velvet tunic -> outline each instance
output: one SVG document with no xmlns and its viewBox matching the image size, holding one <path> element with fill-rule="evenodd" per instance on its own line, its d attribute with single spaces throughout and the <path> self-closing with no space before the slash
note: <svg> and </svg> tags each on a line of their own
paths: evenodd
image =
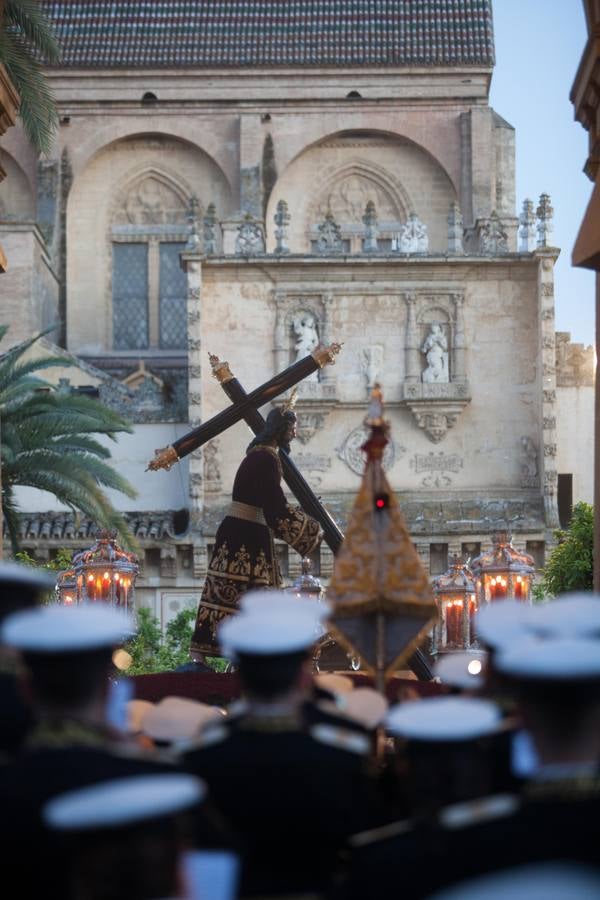
<svg viewBox="0 0 600 900">
<path fill-rule="evenodd" d="M 198 610 L 191 649 L 210 655 L 219 655 L 217 632 L 218 626 L 225 616 L 237 612 L 240 595 L 247 590 L 279 586 L 281 582 L 274 546 L 274 537 L 284 541 L 302 556 L 310 554 L 319 545 L 322 535 L 319 524 L 300 509 L 288 504 L 280 484 L 282 475 L 278 452 L 272 447 L 258 446 L 249 451 L 239 468 L 234 481 L 231 510 L 219 526 Z"/>
</svg>

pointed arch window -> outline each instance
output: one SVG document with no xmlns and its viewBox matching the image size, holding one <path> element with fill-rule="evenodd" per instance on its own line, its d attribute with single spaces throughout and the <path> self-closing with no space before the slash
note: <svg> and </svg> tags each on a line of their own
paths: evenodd
<svg viewBox="0 0 600 900">
<path fill-rule="evenodd" d="M 111 231 L 112 251 L 112 343 L 115 350 L 124 351 L 161 349 L 178 351 L 185 350 L 187 335 L 186 308 L 186 277 L 179 264 L 179 256 L 187 241 L 186 200 L 173 186 L 154 174 L 147 174 L 135 182 L 125 193 L 114 214 Z"/>
</svg>

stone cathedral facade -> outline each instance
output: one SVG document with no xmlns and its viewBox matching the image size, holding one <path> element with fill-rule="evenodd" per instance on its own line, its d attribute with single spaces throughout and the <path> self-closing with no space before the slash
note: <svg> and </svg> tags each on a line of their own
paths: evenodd
<svg viewBox="0 0 600 900">
<path fill-rule="evenodd" d="M 65 389 L 92 391 L 134 420 L 135 434 L 122 437 L 113 453 L 116 465 L 140 490 L 135 506 L 119 497 L 143 552 L 138 596 L 166 623 L 184 604 L 197 604 L 213 535 L 228 505 L 232 481 L 251 434 L 242 422 L 168 472 L 144 472 L 152 454 L 226 406 L 226 397 L 210 375 L 208 352 L 223 358 L 249 391 L 323 342 L 344 342 L 337 364 L 300 385 L 295 461 L 342 527 L 362 474 L 363 418 L 372 384 L 381 382 L 393 433 L 385 464 L 423 562 L 433 575 L 445 570 L 450 553 L 476 554 L 490 545 L 492 531 L 507 528 L 540 565 L 558 519 L 559 476 L 567 465 L 575 500 L 587 496 L 586 460 L 573 451 L 573 437 L 591 395 L 591 351 L 555 337 L 551 199 L 516 204 L 514 172 L 514 129 L 488 105 L 494 58 L 491 0 L 386 0 L 300 0 L 296 3 L 168 2 L 44 2 L 65 50 L 61 66 L 48 71 L 61 116 L 54 154 L 37 161 L 17 128 L 1 139 L 0 162 L 8 176 L 0 186 L 0 239 L 10 265 L 2 280 L 3 309 L 14 343 L 59 319 L 64 327 L 50 336 L 79 366 L 54 373 Z M 42 555 L 91 543 L 93 523 L 75 519 L 39 493 L 21 492 L 23 543 Z M 561 376 L 568 390 L 588 390 L 580 406 L 563 403 L 570 427 L 560 434 Z M 280 564 L 289 578 L 298 574 L 300 561 L 282 546 Z M 325 546 L 313 563 L 323 578 L 331 574 L 332 556 Z"/>
</svg>

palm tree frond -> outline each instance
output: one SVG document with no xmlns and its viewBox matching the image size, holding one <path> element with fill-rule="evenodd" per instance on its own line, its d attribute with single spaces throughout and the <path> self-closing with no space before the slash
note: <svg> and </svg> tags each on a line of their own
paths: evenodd
<svg viewBox="0 0 600 900">
<path fill-rule="evenodd" d="M 61 56 L 61 49 L 51 23 L 41 9 L 38 0 L 5 0 L 4 9 L 5 20 L 8 25 L 18 29 L 41 56 L 46 63 L 59 63 Z"/>
</svg>

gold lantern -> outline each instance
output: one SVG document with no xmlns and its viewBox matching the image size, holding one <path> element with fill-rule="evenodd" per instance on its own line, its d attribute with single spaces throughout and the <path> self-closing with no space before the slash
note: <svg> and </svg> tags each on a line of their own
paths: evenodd
<svg viewBox="0 0 600 900">
<path fill-rule="evenodd" d="M 474 620 L 478 605 L 476 593 L 475 580 L 468 564 L 458 556 L 454 556 L 447 571 L 433 580 L 433 589 L 438 611 L 438 620 L 433 631 L 433 651 L 437 653 L 469 650 L 475 643 Z"/>
<path fill-rule="evenodd" d="M 535 565 L 533 557 L 513 547 L 510 532 L 499 532 L 492 535 L 492 548 L 471 561 L 471 568 L 476 580 L 477 597 L 479 606 L 508 599 L 527 603 L 531 603 L 531 586 L 535 570 Z"/>
</svg>

